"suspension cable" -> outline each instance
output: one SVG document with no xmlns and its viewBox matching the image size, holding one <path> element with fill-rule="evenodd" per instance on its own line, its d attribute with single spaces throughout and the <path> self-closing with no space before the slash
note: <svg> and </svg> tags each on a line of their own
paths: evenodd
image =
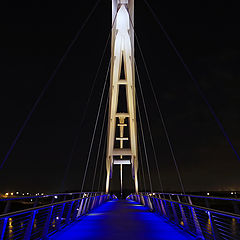
<svg viewBox="0 0 240 240">
<path fill-rule="evenodd" d="M 172 142 L 171 141 L 169 136 L 167 127 L 164 119 L 163 114 L 160 108 L 160 106 L 158 102 L 154 88 L 150 76 L 145 60 L 144 61 L 145 64 L 144 64 L 148 77 L 155 101 L 157 106 L 158 112 L 159 113 L 162 124 L 164 131 L 168 144 L 171 154 L 176 170 L 178 178 L 181 188 L 182 192 L 185 194 L 185 190 L 181 175 L 179 169 L 176 158 L 174 151 Z"/>
<path fill-rule="evenodd" d="M 147 111 L 144 97 L 142 89 L 142 87 L 138 70 L 137 65 L 135 59 L 134 60 L 135 68 L 136 70 L 137 78 L 139 85 L 140 92 L 144 108 L 144 110 L 147 122 L 148 129 L 150 137 L 150 139 L 153 151 L 154 157 L 155 162 L 158 176 L 159 181 L 161 190 L 163 193 L 163 186 L 161 177 L 158 164 L 155 148 L 152 135 L 150 126 L 149 119 Z"/>
<path fill-rule="evenodd" d="M 115 23 L 116 19 L 117 13 L 116 13 L 109 33 L 104 48 L 98 67 L 92 85 L 89 96 L 88 97 L 87 102 L 85 106 L 82 119 L 80 125 L 79 130 L 81 129 L 84 121 L 86 117 L 86 115 L 88 108 L 93 92 L 99 73 L 101 65 L 102 65 L 103 59 L 105 55 L 109 41 L 111 36 L 111 32 Z M 76 136 L 74 141 L 73 146 L 69 155 L 67 166 L 61 186 L 60 191 L 63 191 L 64 185 L 69 172 L 70 167 L 72 162 L 73 156 L 74 153 L 78 143 L 80 135 L 80 131 Z"/>
<path fill-rule="evenodd" d="M 106 175 L 106 171 L 104 171 L 104 173 L 101 184 L 101 188 L 103 191 L 104 193 L 105 189 L 104 191 L 104 186 Z"/>
<path fill-rule="evenodd" d="M 79 131 L 75 138 L 71 151 L 69 155 L 67 163 L 67 167 L 65 171 L 64 177 L 61 186 L 60 191 L 63 191 L 65 182 L 67 177 L 69 173 L 70 168 L 75 150 L 79 141 L 80 136 L 81 132 L 80 131 L 85 120 L 88 108 L 92 97 L 94 88 L 95 88 L 96 80 L 98 79 L 99 73 L 106 51 L 109 41 L 111 35 L 111 31 L 109 34 L 102 54 L 100 60 L 95 76 L 92 84 L 91 87 L 90 93 L 88 97 L 86 105 L 85 105 L 81 121 L 79 126 Z"/>
<path fill-rule="evenodd" d="M 150 82 L 150 86 L 153 93 L 153 94 L 157 107 L 160 117 L 163 127 L 165 135 L 167 139 L 167 140 L 174 163 L 176 170 L 178 178 L 181 188 L 182 191 L 185 195 L 185 191 L 182 179 L 178 166 L 174 152 L 173 147 L 173 145 L 170 140 L 168 132 L 163 115 L 158 102 L 155 91 L 153 85 L 148 69 L 143 53 L 134 27 L 132 20 L 129 14 L 129 17 L 134 33 L 138 48 L 139 48 L 140 54 L 142 58 L 149 82 Z M 136 60 L 135 63 L 136 65 Z"/>
<path fill-rule="evenodd" d="M 136 102 L 139 118 L 141 132 L 143 145 L 144 146 L 144 150 L 146 162 L 148 174 L 149 181 L 150 187 L 151 192 L 153 192 L 152 183 L 151 178 L 149 165 L 148 156 L 146 148 L 145 138 L 142 124 L 141 112 L 140 111 L 138 97 L 136 93 Z"/>
<path fill-rule="evenodd" d="M 220 120 L 214 110 L 212 106 L 208 100 L 205 94 L 201 88 L 198 82 L 191 72 L 189 67 L 188 66 L 185 62 L 182 56 L 176 47 L 173 41 L 164 28 L 159 19 L 152 8 L 149 4 L 147 0 L 143 0 L 147 6 L 149 10 L 160 27 L 161 30 L 164 34 L 170 45 L 179 59 L 180 61 L 183 65 L 185 69 L 192 81 L 193 81 L 196 88 L 201 97 L 209 109 L 210 112 L 217 123 L 222 133 L 225 137 L 230 146 L 235 154 L 238 160 L 240 161 L 240 157 L 237 151 L 233 145 L 231 140 L 224 128 Z"/>
<path fill-rule="evenodd" d="M 107 116 L 108 102 L 109 98 L 107 97 L 105 108 L 103 120 L 100 136 L 100 141 L 98 147 L 96 161 L 94 171 L 93 179 L 92 183 L 91 192 L 93 192 L 93 191 L 95 180 L 97 167 L 99 159 L 100 149 L 102 144 L 103 132 L 105 124 L 106 114 Z"/>
<path fill-rule="evenodd" d="M 141 167 L 142 176 L 143 180 L 144 191 L 146 192 L 146 184 L 144 171 L 143 168 L 144 170 L 143 166 L 142 151 L 141 150 L 139 132 L 138 135 L 138 140 L 139 138 L 138 142 L 139 156 L 140 163 Z"/>
<path fill-rule="evenodd" d="M 89 150 L 86 164 L 83 178 L 82 183 L 81 190 L 80 192 L 84 191 L 83 190 L 83 189 L 85 182 L 87 172 L 89 163 L 92 150 L 92 148 L 95 136 L 96 130 L 98 124 L 99 116 L 104 95 L 107 81 L 110 67 L 111 59 L 110 60 L 108 66 L 108 67 L 103 88 L 101 97 L 98 110 L 96 119 L 94 128 L 92 137 L 90 146 Z"/>
<path fill-rule="evenodd" d="M 52 73 L 49 79 L 40 93 L 40 94 L 34 103 L 32 108 L 28 114 L 26 118 L 18 132 L 9 149 L 0 165 L 0 170 L 2 169 L 4 165 L 12 151 L 16 144 L 22 133 L 29 121 L 31 117 L 39 103 L 42 98 L 45 94 L 49 86 L 52 82 L 56 75 L 62 65 L 62 64 L 68 55 L 74 44 L 75 44 L 79 37 L 82 31 L 88 22 L 90 18 L 93 14 L 94 12 L 101 0 L 97 0 L 97 1 L 91 10 L 89 14 L 82 24 L 80 28 L 71 42 L 65 51 L 65 52 L 58 63 L 56 67 Z"/>
<path fill-rule="evenodd" d="M 105 153 L 104 155 L 105 152 L 107 140 L 107 135 L 106 133 L 105 138 L 103 149 L 103 152 L 101 160 L 101 164 L 100 171 L 99 179 L 98 183 L 97 192 L 99 192 L 101 182 L 103 167 L 104 160 L 105 158 Z"/>
</svg>

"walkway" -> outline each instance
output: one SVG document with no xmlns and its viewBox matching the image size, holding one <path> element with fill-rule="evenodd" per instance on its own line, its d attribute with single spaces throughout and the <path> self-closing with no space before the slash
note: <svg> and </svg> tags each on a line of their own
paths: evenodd
<svg viewBox="0 0 240 240">
<path fill-rule="evenodd" d="M 170 223 L 157 214 L 149 212 L 147 208 L 141 205 L 136 204 L 136 202 L 124 200 L 113 200 L 104 204 L 85 216 L 77 222 L 63 229 L 48 239 L 53 240 L 91 240 L 95 239 L 100 240 L 145 240 L 149 239 L 154 240 L 172 240 L 195 239 L 195 238 L 182 231 L 182 230 Z"/>
</svg>

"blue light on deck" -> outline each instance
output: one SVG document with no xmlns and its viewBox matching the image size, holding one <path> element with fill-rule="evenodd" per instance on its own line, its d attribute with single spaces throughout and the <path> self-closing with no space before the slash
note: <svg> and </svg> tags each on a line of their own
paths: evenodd
<svg viewBox="0 0 240 240">
<path fill-rule="evenodd" d="M 135 203 L 137 202 L 129 201 L 113 200 L 104 204 L 80 219 L 80 221 L 76 222 L 50 237 L 50 240 L 82 240 L 87 239 L 110 240 L 123 240 L 132 239 L 145 240 L 149 239 L 154 240 L 156 239 L 161 240 L 179 240 L 196 239 L 183 231 L 155 213 L 150 212 L 147 208 Z"/>
</svg>

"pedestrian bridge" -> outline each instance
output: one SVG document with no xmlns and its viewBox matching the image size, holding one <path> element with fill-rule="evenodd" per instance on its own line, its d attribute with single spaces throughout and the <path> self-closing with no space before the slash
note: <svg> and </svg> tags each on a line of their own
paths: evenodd
<svg viewBox="0 0 240 240">
<path fill-rule="evenodd" d="M 78 159 L 85 163 L 81 168 L 82 178 L 80 192 L 39 196 L 4 198 L 0 199 L 0 240 L 15 239 L 35 240 L 40 239 L 60 240 L 89 239 L 129 239 L 133 240 L 148 239 L 168 239 L 180 240 L 184 239 L 231 240 L 240 240 L 240 199 L 187 195 L 185 189 L 172 142 L 167 129 L 167 125 L 158 100 L 158 94 L 151 79 L 149 71 L 134 28 L 134 0 L 112 0 L 112 22 L 110 32 L 82 115 L 81 130 L 87 118 L 88 106 L 94 96 L 95 84 L 98 80 L 99 71 L 111 36 L 111 54 L 105 77 L 100 83 L 103 87 L 96 89 L 100 93 L 98 108 L 87 155 Z M 134 39 L 136 39 L 147 80 L 146 84 L 151 91 L 152 101 L 149 108 L 152 108 L 155 103 L 159 122 L 156 128 L 160 129 L 159 123 L 161 123 L 176 173 L 176 175 L 182 194 L 165 193 L 159 168 L 160 164 L 156 151 L 148 114 L 148 108 L 144 98 L 149 98 L 150 94 L 144 94 L 144 90 L 134 55 Z M 34 104 L 0 165 L 0 170 L 4 166 L 28 122 L 74 44 L 100 1 L 98 0 L 56 67 Z M 191 79 L 227 141 L 231 149 L 239 160 L 238 154 L 212 107 L 177 49 L 148 2 L 144 1 Z M 119 171 L 120 178 L 119 183 L 121 194 L 123 193 L 123 167 L 130 169 L 132 182 L 135 193 L 130 195 L 125 199 L 120 200 L 109 194 L 111 181 L 113 172 Z M 61 189 L 65 189 L 65 184 L 72 161 L 74 152 L 77 148 L 82 133 L 76 136 L 61 182 Z M 154 169 L 156 169 L 158 180 L 157 187 L 154 191 L 152 178 Z M 106 178 L 102 173 L 104 169 L 104 160 L 106 167 Z M 84 145 L 87 138 L 81 138 L 81 145 Z M 106 182 L 106 188 L 101 187 L 103 181 Z M 90 48 L 97 45 L 95 40 Z M 95 143 L 97 151 L 93 151 Z M 154 193 L 156 189 L 162 193 Z M 137 80 L 135 85 L 135 71 Z M 160 131 L 158 137 L 163 136 Z M 91 188 L 90 192 L 84 191 Z M 82 83 L 87 79 L 81 79 Z M 146 119 L 146 124 L 142 123 Z M 158 58 L 154 59 L 158 62 Z"/>
<path fill-rule="evenodd" d="M 205 239 L 209 240 L 228 239 L 240 240 L 240 216 L 239 211 L 240 203 L 240 199 L 236 198 L 227 198 L 178 194 L 164 193 L 147 193 L 131 194 L 125 199 L 118 199 L 113 195 L 102 193 L 67 193 L 61 194 L 0 199 L 1 208 L 6 213 L 0 214 L 0 239 L 24 239 L 29 240 L 46 239 L 55 240 L 68 239 L 72 240 L 77 239 L 167 239 Z M 16 210 L 17 207 L 22 208 L 30 207 L 23 210 Z"/>
</svg>

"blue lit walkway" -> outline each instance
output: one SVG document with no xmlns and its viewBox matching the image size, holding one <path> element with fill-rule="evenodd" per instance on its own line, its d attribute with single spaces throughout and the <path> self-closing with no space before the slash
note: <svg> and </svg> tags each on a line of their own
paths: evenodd
<svg viewBox="0 0 240 240">
<path fill-rule="evenodd" d="M 133 201 L 121 200 L 113 200 L 104 204 L 85 216 L 79 221 L 63 229 L 59 232 L 50 237 L 50 240 L 84 240 L 88 239 L 107 240 L 136 240 L 145 240 L 149 239 L 153 240 L 157 239 L 172 240 L 195 239 L 195 238 L 182 231 L 182 230 L 168 222 L 159 215 L 149 212 L 147 208 L 137 204 Z"/>
</svg>

